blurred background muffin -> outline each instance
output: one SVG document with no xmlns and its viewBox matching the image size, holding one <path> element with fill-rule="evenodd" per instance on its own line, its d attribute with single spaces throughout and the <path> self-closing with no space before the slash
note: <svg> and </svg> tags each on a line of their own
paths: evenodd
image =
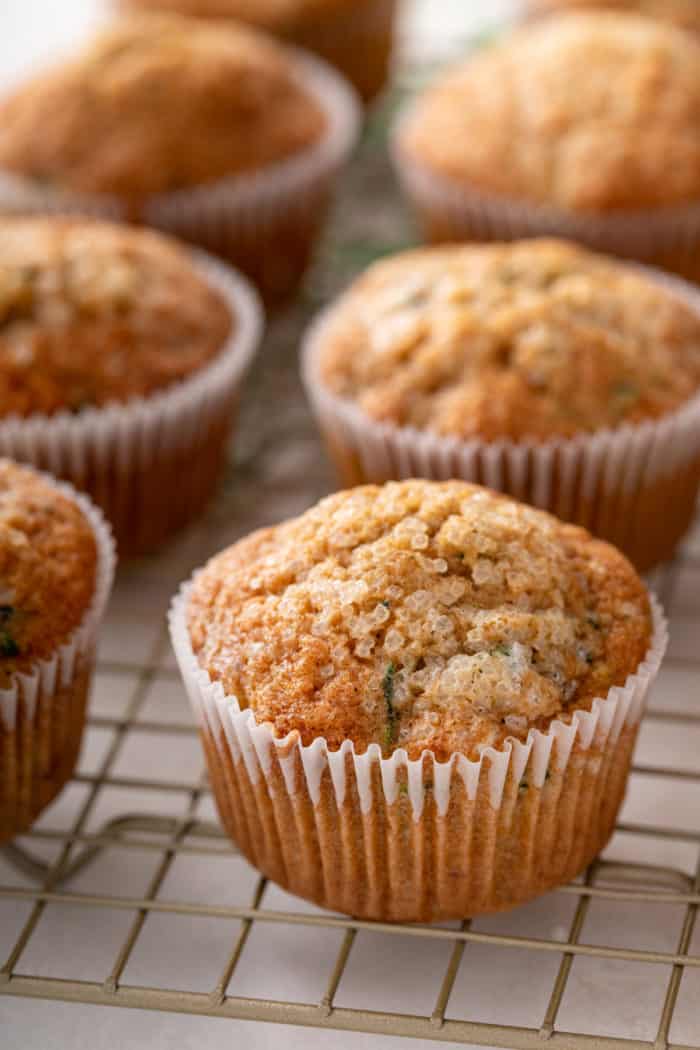
<svg viewBox="0 0 700 1050">
<path fill-rule="evenodd" d="M 437 478 L 461 477 L 495 487 L 584 525 L 619 546 L 644 570 L 669 556 L 692 521 L 700 476 L 700 294 L 684 285 L 670 288 L 650 275 L 560 241 L 536 241 L 486 246 L 447 246 L 409 252 L 375 263 L 313 326 L 305 347 L 304 378 L 316 414 L 344 484 L 419 476 Z"/>
<path fill-rule="evenodd" d="M 700 31 L 700 6 L 696 0 L 525 0 L 525 8 L 528 14 L 540 15 L 572 10 L 592 8 L 609 9 L 641 14 L 671 22 L 681 27 L 695 31 Z"/>
<path fill-rule="evenodd" d="M 459 918 L 513 906 L 577 874 L 608 840 L 621 801 L 642 705 L 629 678 L 639 671 L 644 687 L 662 655 L 664 632 L 639 578 L 622 554 L 584 531 L 474 485 L 410 481 L 337 492 L 298 518 L 255 533 L 213 558 L 174 604 L 171 623 L 176 653 L 193 701 L 207 708 L 201 724 L 214 793 L 226 828 L 252 863 L 285 887 L 325 907 L 372 919 L 411 921 Z M 583 711 L 602 719 L 594 747 L 576 734 Z M 257 753 L 253 768 L 242 759 Z"/>
<path fill-rule="evenodd" d="M 0 756 L 0 844 L 27 829 L 72 775 L 80 749 L 97 631 L 109 595 L 114 569 L 114 541 L 98 510 L 68 487 L 4 459 L 0 459 Z"/>
<path fill-rule="evenodd" d="M 406 109 L 395 132 L 394 153 L 399 176 L 430 240 L 505 239 L 550 233 L 574 238 L 600 250 L 653 263 L 693 278 L 700 277 L 700 41 L 674 26 L 636 16 L 606 12 L 564 14 L 524 27 L 476 54 L 442 77 Z"/>
<path fill-rule="evenodd" d="M 170 11 L 206 18 L 233 18 L 248 23 L 316 53 L 333 65 L 349 79 L 365 102 L 371 101 L 386 84 L 390 65 L 397 5 L 397 0 L 121 0 L 121 7 L 127 10 Z"/>
<path fill-rule="evenodd" d="M 23 83 L 0 104 L 0 212 L 76 211 L 144 222 L 200 243 L 232 261 L 255 280 L 269 299 L 283 298 L 295 288 L 303 274 L 326 209 L 333 176 L 355 142 L 357 112 L 354 96 L 341 79 L 322 62 L 291 52 L 267 36 L 236 24 L 211 24 L 174 16 L 128 17 L 102 33 L 79 54 Z"/>
<path fill-rule="evenodd" d="M 40 466 L 88 491 L 111 521 L 122 553 L 151 549 L 197 514 L 213 493 L 223 463 L 242 375 L 255 347 L 260 328 L 260 314 L 255 294 L 228 269 L 191 254 L 159 233 L 87 220 L 55 218 L 0 219 L 0 452 Z"/>
</svg>

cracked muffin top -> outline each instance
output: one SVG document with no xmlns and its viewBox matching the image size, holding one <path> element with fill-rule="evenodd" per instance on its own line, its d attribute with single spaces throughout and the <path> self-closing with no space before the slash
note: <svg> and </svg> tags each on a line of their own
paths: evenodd
<svg viewBox="0 0 700 1050">
<path fill-rule="evenodd" d="M 143 230 L 86 220 L 32 218 L 0 220 L 0 416 L 75 412 L 158 392 L 204 366 L 222 349 L 234 322 L 222 297 L 197 273 L 185 249 L 165 236 Z"/>
<path fill-rule="evenodd" d="M 700 40 L 669 24 L 637 16 L 607 12 L 580 12 L 543 19 L 509 35 L 500 43 L 481 51 L 444 76 L 419 99 L 400 128 L 399 151 L 436 174 L 494 196 L 553 206 L 565 211 L 594 214 L 681 205 L 700 201 Z"/>
<path fill-rule="evenodd" d="M 121 20 L 101 34 L 79 55 L 29 80 L 0 104 L 0 167 L 59 188 L 138 199 L 150 194 L 192 187 L 229 176 L 252 172 L 288 159 L 318 142 L 324 132 L 326 119 L 318 103 L 301 84 L 296 64 L 282 45 L 255 31 L 235 24 L 217 25 L 173 15 L 135 16 Z"/>
<path fill-rule="evenodd" d="M 406 252 L 374 264 L 351 287 L 325 319 L 314 350 L 314 372 L 328 391 L 355 403 L 373 419 L 466 439 L 548 440 L 654 418 L 680 407 L 700 390 L 700 316 L 667 289 L 627 266 L 561 241 L 538 240 L 503 244 L 435 247 Z"/>
<path fill-rule="evenodd" d="M 92 528 L 77 504 L 44 479 L 6 459 L 0 459 L 0 688 L 7 688 L 12 673 L 26 671 L 38 660 L 49 657 L 78 627 L 90 605 L 95 587 L 97 567 L 97 548 Z"/>
<path fill-rule="evenodd" d="M 352 9 L 356 0 L 121 0 L 121 7 L 127 10 L 176 11 L 182 14 L 208 18 L 235 18 L 275 33 L 289 31 L 300 24 L 312 22 L 327 13 Z"/>
<path fill-rule="evenodd" d="M 601 8 L 641 14 L 667 21 L 694 31 L 700 31 L 700 6 L 697 0 L 530 0 L 529 9 L 537 14 L 567 11 L 584 8 Z"/>
<path fill-rule="evenodd" d="M 301 517 L 255 533 L 215 557 L 195 579 L 186 607 L 190 636 L 199 664 L 262 723 L 270 723 L 278 737 L 297 730 L 304 745 L 322 735 L 333 750 L 349 738 L 360 752 L 376 742 L 386 756 L 401 747 L 414 759 L 427 747 L 442 761 L 457 751 L 475 759 L 483 746 L 499 746 L 509 737 L 525 740 L 530 728 L 546 729 L 554 718 L 566 720 L 633 673 L 648 651 L 652 630 L 648 598 L 639 577 L 621 553 L 581 529 L 485 489 L 462 482 L 409 481 L 362 487 L 331 495 Z"/>
</svg>

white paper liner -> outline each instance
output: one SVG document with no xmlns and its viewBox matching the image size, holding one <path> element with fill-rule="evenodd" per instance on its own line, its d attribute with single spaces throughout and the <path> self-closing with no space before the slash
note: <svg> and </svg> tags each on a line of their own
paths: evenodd
<svg viewBox="0 0 700 1050">
<path fill-rule="evenodd" d="M 97 549 L 94 594 L 81 622 L 65 642 L 48 657 L 37 661 L 29 670 L 12 674 L 9 686 L 0 691 L 0 842 L 25 829 L 54 797 L 71 774 L 80 747 L 94 651 L 98 632 L 112 587 L 116 563 L 115 546 L 111 531 L 100 511 L 84 496 L 68 485 L 40 472 L 35 473 L 79 507 L 92 529 Z"/>
<path fill-rule="evenodd" d="M 303 153 L 255 172 L 224 178 L 196 187 L 148 196 L 135 207 L 134 202 L 105 194 L 86 194 L 40 184 L 35 180 L 10 172 L 0 172 L 0 214 L 79 214 L 119 221 L 136 220 L 224 254 L 245 269 L 244 261 L 234 258 L 238 241 L 246 251 L 274 237 L 277 230 L 299 229 L 300 236 L 315 235 L 334 178 L 357 143 L 361 124 L 361 106 L 351 86 L 324 61 L 288 46 L 300 84 L 315 98 L 327 117 L 327 133 Z"/>
<path fill-rule="evenodd" d="M 371 419 L 355 402 L 336 396 L 323 384 L 319 365 L 326 331 L 344 299 L 323 311 L 306 333 L 302 354 L 302 379 L 322 431 L 334 446 L 357 461 L 363 481 L 375 482 L 423 477 L 435 480 L 458 478 L 483 484 L 550 511 L 565 520 L 574 521 L 622 547 L 646 570 L 654 563 L 654 545 L 649 541 L 650 563 L 636 549 L 643 546 L 650 514 L 659 527 L 658 509 L 647 498 L 655 486 L 678 477 L 684 478 L 684 491 L 678 494 L 678 524 L 667 516 L 665 523 L 679 534 L 670 542 L 661 534 L 657 548 L 663 557 L 669 556 L 668 543 L 678 542 L 692 516 L 700 473 L 700 394 L 661 418 L 546 442 L 465 440 Z M 700 291 L 689 283 L 648 267 L 633 267 L 660 283 L 700 312 Z"/>
<path fill-rule="evenodd" d="M 328 881 L 327 865 L 356 870 L 349 857 L 355 850 L 365 856 L 366 876 L 387 885 L 406 874 L 376 869 L 376 840 L 371 847 L 366 834 L 374 813 L 380 812 L 387 857 L 396 846 L 388 810 L 407 792 L 416 836 L 431 798 L 438 818 L 445 818 L 461 783 L 471 804 L 486 797 L 488 828 L 511 827 L 520 786 L 540 789 L 556 774 L 559 784 L 566 784 L 568 767 L 578 793 L 583 774 L 593 781 L 591 789 L 603 813 L 605 784 L 616 784 L 616 797 L 610 801 L 613 820 L 623 792 L 631 753 L 628 730 L 634 734 L 642 716 L 649 687 L 658 672 L 667 644 L 667 624 L 658 602 L 652 595 L 653 637 L 645 658 L 625 683 L 592 702 L 590 711 L 576 710 L 568 720 L 554 720 L 546 732 L 531 729 L 525 742 L 510 737 L 502 748 L 486 747 L 477 761 L 458 754 L 441 763 L 429 750 L 413 761 L 401 748 L 385 759 L 376 743 L 360 754 L 349 739 L 338 750 L 330 750 L 324 737 L 303 746 L 296 731 L 278 739 L 270 724 L 257 724 L 251 709 L 245 709 L 201 668 L 193 651 L 186 619 L 188 599 L 194 580 L 182 586 L 171 607 L 169 619 L 172 642 L 185 686 L 206 741 L 211 740 L 217 753 L 208 757 L 221 767 L 210 769 L 223 817 L 228 811 L 244 822 L 258 819 L 249 837 L 258 845 L 245 851 L 262 861 L 280 850 L 276 840 L 284 838 L 284 828 L 269 819 L 290 802 L 296 815 L 310 805 L 317 830 L 309 842 L 309 855 L 297 857 L 299 868 L 324 869 L 324 881 Z M 278 880 L 330 907 L 362 913 L 351 886 L 349 895 L 326 896 L 321 889 L 308 892 L 283 863 Z M 411 903 L 403 913 L 386 915 L 381 905 L 371 913 L 375 917 L 414 919 L 459 914 L 459 907 L 435 903 L 428 888 L 429 902 L 422 901 L 419 913 Z M 340 858 L 326 857 L 320 847 L 326 825 L 355 827 L 349 838 L 346 830 Z M 510 844 L 500 854 L 497 838 L 492 859 L 481 857 L 474 864 L 488 883 L 499 864 L 506 862 Z M 543 816 L 540 829 L 533 825 L 531 854 L 544 847 L 552 826 Z M 364 833 L 346 815 L 357 802 Z M 418 845 L 414 839 L 411 850 L 421 853 L 436 848 L 435 843 Z M 440 845 L 446 853 L 463 848 L 458 841 Z M 425 826 L 429 835 L 451 835 L 429 824 Z M 482 899 L 481 905 L 467 904 L 468 908 L 492 910 Z M 438 882 L 444 874 L 438 863 L 433 874 Z M 608 782 L 616 758 L 622 765 Z M 592 798 L 582 795 L 580 806 L 592 805 Z M 624 738 L 626 750 L 618 756 L 618 742 Z M 329 781 L 333 788 L 324 795 L 321 784 Z M 243 784 L 236 769 L 245 769 Z M 508 906 L 507 900 L 494 906 Z"/>
<path fill-rule="evenodd" d="M 120 506 L 137 531 L 137 510 L 130 511 L 136 480 L 146 471 L 157 485 L 160 465 L 169 463 L 174 456 L 205 446 L 207 435 L 216 424 L 223 428 L 221 440 L 225 442 L 227 428 L 244 374 L 252 359 L 263 332 L 263 315 L 258 296 L 247 281 L 230 268 L 199 251 L 192 251 L 193 262 L 200 275 L 225 298 L 233 319 L 232 331 L 224 347 L 209 364 L 181 382 L 150 396 L 73 413 L 61 412 L 51 417 L 36 415 L 25 417 L 11 416 L 0 419 L 0 454 L 39 467 L 67 480 L 79 488 L 87 489 L 110 517 Z M 165 514 L 169 499 L 175 504 L 183 492 L 174 490 L 159 494 Z M 127 535 L 119 535 L 120 544 L 128 540 Z"/>
<path fill-rule="evenodd" d="M 700 202 L 686 205 L 612 212 L 599 215 L 570 212 L 553 206 L 494 195 L 436 172 L 418 160 L 403 146 L 402 138 L 414 115 L 417 100 L 407 105 L 397 119 L 391 135 L 390 148 L 393 165 L 403 192 L 417 210 L 429 231 L 434 223 L 442 240 L 511 240 L 545 236 L 554 236 L 576 241 L 598 251 L 669 268 L 693 279 L 700 278 Z"/>
</svg>

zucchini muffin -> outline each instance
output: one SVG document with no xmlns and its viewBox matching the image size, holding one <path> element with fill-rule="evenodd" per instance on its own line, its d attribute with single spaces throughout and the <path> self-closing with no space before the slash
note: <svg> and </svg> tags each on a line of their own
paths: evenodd
<svg viewBox="0 0 700 1050">
<path fill-rule="evenodd" d="M 305 350 L 304 375 L 312 402 L 345 484 L 417 475 L 439 478 L 453 476 L 485 482 L 547 508 L 618 544 L 644 569 L 669 555 L 692 520 L 700 475 L 700 300 L 696 292 L 564 242 L 543 240 L 490 245 L 447 246 L 404 253 L 371 266 L 313 328 Z"/>
<path fill-rule="evenodd" d="M 114 555 L 110 534 L 97 510 L 74 492 L 8 460 L 0 458 L 0 842 L 26 829 L 71 776 L 80 747 L 96 631 L 107 599 L 113 573 Z"/>
<path fill-rule="evenodd" d="M 676 27 L 638 16 L 606 12 L 580 12 L 545 19 L 514 32 L 446 74 L 413 103 L 400 120 L 395 136 L 395 157 L 404 186 L 417 207 L 430 240 L 503 240 L 543 233 L 569 236 L 606 252 L 650 262 L 691 277 L 700 277 L 700 41 Z"/>
<path fill-rule="evenodd" d="M 30 218 L 0 220 L 0 451 L 45 467 L 89 491 L 110 518 L 123 551 L 150 548 L 196 513 L 211 494 L 222 465 L 240 374 L 250 347 L 238 348 L 241 336 L 249 343 L 248 322 L 237 314 L 221 280 L 212 280 L 210 271 L 174 241 L 153 232 L 82 219 Z M 204 393 L 210 402 L 199 433 L 193 420 Z M 202 468 L 193 479 L 184 468 L 198 458 Z"/>
<path fill-rule="evenodd" d="M 127 10 L 167 11 L 206 18 L 233 18 L 252 25 L 303 48 L 315 52 L 342 72 L 355 87 L 365 102 L 371 101 L 385 85 L 388 75 L 393 43 L 394 22 L 397 4 L 396 0 L 121 0 L 121 7 Z"/>
<path fill-rule="evenodd" d="M 578 528 L 475 485 L 413 481 L 339 492 L 297 519 L 255 533 L 211 560 L 177 602 L 172 619 L 175 648 L 188 683 L 196 679 L 205 711 L 203 733 L 215 792 L 225 826 L 254 864 L 282 885 L 325 906 L 368 917 L 395 920 L 453 919 L 512 906 L 578 874 L 608 841 L 621 802 L 641 709 L 640 683 L 660 658 L 663 630 L 636 573 L 621 553 Z"/>
<path fill-rule="evenodd" d="M 610 9 L 641 14 L 663 20 L 696 32 L 700 31 L 700 7 L 697 0 L 530 0 L 526 5 L 527 12 L 537 15 L 555 13 L 577 9 L 597 8 Z"/>
<path fill-rule="evenodd" d="M 28 80 L 0 103 L 0 210 L 74 210 L 136 220 L 161 227 L 222 253 L 253 275 L 270 294 L 286 291 L 297 281 L 320 215 L 307 216 L 305 231 L 296 238 L 286 228 L 290 215 L 277 215 L 281 238 L 276 241 L 275 263 L 267 261 L 266 224 L 272 220 L 261 197 L 259 223 L 255 212 L 257 196 L 268 194 L 271 179 L 279 195 L 293 186 L 301 195 L 312 178 L 316 196 L 328 190 L 328 164 L 337 164 L 338 134 L 333 110 L 334 92 L 352 109 L 352 100 L 333 74 L 257 32 L 235 24 L 211 26 L 205 22 L 172 16 L 135 16 L 117 22 L 71 59 Z M 247 220 L 248 238 L 233 220 Z M 328 80 L 328 97 L 319 97 Z M 299 206 L 291 209 L 299 222 Z"/>
</svg>

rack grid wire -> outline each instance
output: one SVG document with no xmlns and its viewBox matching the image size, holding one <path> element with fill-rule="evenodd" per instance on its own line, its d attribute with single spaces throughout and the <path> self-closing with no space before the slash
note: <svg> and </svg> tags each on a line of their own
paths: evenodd
<svg viewBox="0 0 700 1050">
<path fill-rule="evenodd" d="M 410 927 L 369 922 L 323 912 L 284 896 L 239 859 L 217 824 L 200 758 L 195 726 L 184 711 L 184 696 L 169 649 L 163 618 L 167 600 L 183 577 L 212 552 L 254 527 L 299 511 L 333 485 L 297 384 L 297 338 L 314 309 L 367 260 L 411 241 L 410 227 L 393 193 L 382 142 L 393 98 L 369 125 L 302 303 L 274 321 L 250 383 L 232 471 L 206 520 L 161 556 L 122 570 L 101 644 L 85 754 L 69 788 L 29 833 L 0 852 L 0 995 L 168 1011 L 475 1044 L 528 1048 L 548 1043 L 567 1048 L 687 1050 L 700 1048 L 700 930 L 696 930 L 700 885 L 700 521 L 675 562 L 656 573 L 652 582 L 671 616 L 671 649 L 644 725 L 628 803 L 610 849 L 578 881 L 547 896 L 545 903 L 485 922 Z M 314 999 L 266 997 L 261 984 L 266 955 L 248 955 L 255 932 L 333 933 L 333 952 L 324 954 L 320 992 Z M 157 921 L 156 956 L 170 945 L 164 924 L 176 920 L 216 922 L 219 970 L 206 987 L 154 978 L 139 956 L 142 943 Z M 490 1018 L 459 1002 L 479 969 L 493 980 L 513 952 L 522 953 L 534 975 L 537 959 L 547 961 L 546 990 L 539 995 L 538 1017 L 528 1025 Z M 634 996 L 655 1001 L 654 1023 L 644 1037 L 598 1021 L 567 1028 L 565 1005 L 585 993 L 587 978 L 576 981 L 576 967 L 591 962 L 603 982 L 630 978 Z M 370 976 L 354 976 L 355 1005 L 342 993 L 363 936 L 395 960 L 395 972 L 381 975 L 387 989 L 402 981 L 401 960 L 429 959 L 432 1004 L 421 1012 L 380 1006 Z M 235 861 L 242 875 L 236 889 L 227 881 L 225 900 L 199 885 L 217 863 Z M 81 940 L 100 940 L 98 917 L 107 911 L 127 918 L 109 927 L 103 962 L 97 965 Z M 67 946 L 61 971 L 48 973 L 42 965 L 45 926 Z M 591 932 L 592 908 L 618 909 L 608 937 Z M 653 974 L 653 995 L 633 991 L 640 969 Z M 182 897 L 169 889 L 176 867 L 186 862 L 188 875 L 175 883 L 190 890 Z M 128 892 L 133 867 L 149 871 L 142 891 Z M 681 1005 L 686 1018 L 677 1041 L 672 1030 Z M 373 213 L 353 202 L 377 200 Z M 82 961 L 83 975 L 75 978 L 74 954 Z M 260 413 L 259 404 L 275 404 L 275 413 Z M 306 962 L 301 950 L 294 958 L 302 971 Z"/>
</svg>

